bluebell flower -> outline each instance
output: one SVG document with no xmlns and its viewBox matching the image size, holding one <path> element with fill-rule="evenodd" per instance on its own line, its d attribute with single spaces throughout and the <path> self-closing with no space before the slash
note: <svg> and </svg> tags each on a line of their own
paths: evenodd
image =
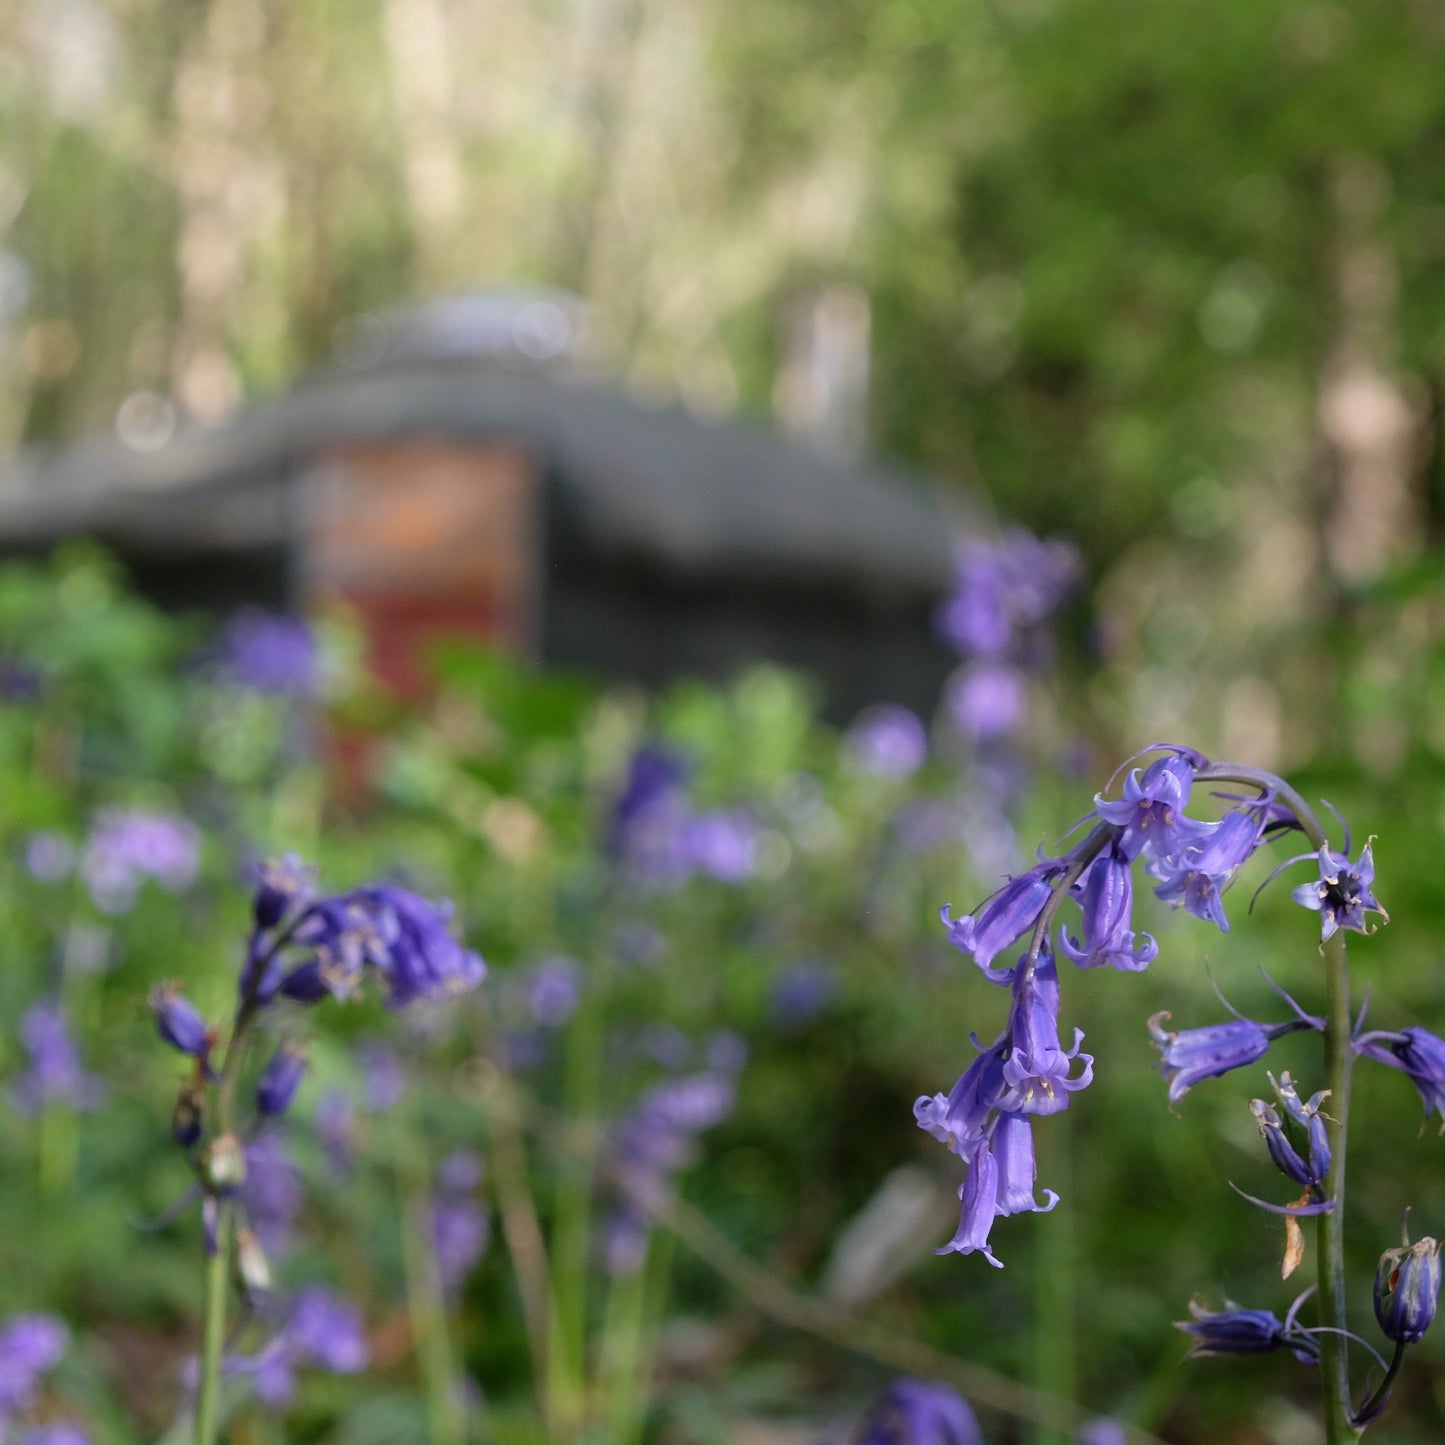
<svg viewBox="0 0 1445 1445">
<path fill-rule="evenodd" d="M 229 621 L 213 653 L 219 676 L 233 685 L 270 695 L 308 699 L 317 693 L 319 681 L 319 652 L 310 627 L 300 618 L 249 607 L 235 614 Z"/>
<path fill-rule="evenodd" d="M 972 1409 L 957 1391 L 942 1383 L 905 1377 L 894 1381 L 878 1400 L 863 1425 L 857 1439 L 857 1445 L 983 1445 L 983 1437 Z"/>
<path fill-rule="evenodd" d="M 70 875 L 76 860 L 76 850 L 67 835 L 54 830 L 43 830 L 32 833 L 26 840 L 24 858 L 27 872 L 39 882 L 50 884 L 58 883 Z"/>
<path fill-rule="evenodd" d="M 258 1135 L 245 1146 L 245 1176 L 238 1196 L 246 1222 L 269 1257 L 278 1258 L 287 1252 L 295 1219 L 303 1204 L 304 1194 L 299 1171 L 276 1132 L 268 1131 Z"/>
<path fill-rule="evenodd" d="M 1320 1349 L 1313 1336 L 1296 1324 L 1295 1315 L 1305 1296 L 1300 1296 L 1282 1322 L 1270 1311 L 1233 1308 L 1217 1312 L 1208 1311 L 1196 1300 L 1189 1304 L 1192 1321 L 1176 1322 L 1175 1327 L 1192 1336 L 1194 1341 L 1186 1357 L 1190 1359 L 1209 1356 L 1267 1354 L 1286 1347 L 1304 1362 L 1317 1362 Z"/>
<path fill-rule="evenodd" d="M 1226 1023 L 1189 1030 L 1169 1031 L 1161 1028 L 1161 1021 L 1172 1017 L 1166 1010 L 1156 1013 L 1149 1021 L 1149 1030 L 1161 1052 L 1160 1070 L 1169 1084 L 1169 1101 L 1175 1103 L 1196 1083 L 1253 1063 L 1264 1056 L 1273 1040 L 1291 1033 L 1311 1029 L 1323 1032 L 1324 1020 L 1304 1014 L 1292 1000 L 1284 996 L 1296 1011 L 1296 1018 L 1276 1024 L 1263 1024 L 1240 1016 Z"/>
<path fill-rule="evenodd" d="M 1056 966 L 1049 951 L 1042 950 L 1031 973 L 1020 970 L 1013 987 L 1013 1001 L 1008 1030 L 1009 1049 L 1001 1068 L 1006 1089 L 1001 1108 L 1027 1114 L 1052 1114 L 1068 1108 L 1069 1094 L 1088 1086 L 1092 1079 L 1092 1056 L 1080 1053 L 1083 1031 L 1076 1030 L 1072 1050 L 1062 1050 L 1058 1036 L 1059 995 Z M 1070 1078 L 1073 1060 L 1082 1059 L 1081 1073 Z"/>
<path fill-rule="evenodd" d="M 60 1361 L 68 1345 L 68 1331 L 58 1319 L 47 1315 L 29 1314 L 9 1317 L 0 1328 L 0 1433 L 4 1432 L 15 1416 L 29 1410 L 37 1402 L 42 1377 Z"/>
<path fill-rule="evenodd" d="M 1426 1237 L 1411 1245 L 1407 1238 L 1403 1247 L 1384 1251 L 1378 1266 L 1374 1288 L 1374 1302 L 1377 1319 L 1386 1337 L 1397 1344 L 1415 1344 L 1422 1339 L 1435 1315 L 1441 1283 L 1440 1245 L 1432 1238 Z"/>
<path fill-rule="evenodd" d="M 62 1104 L 79 1111 L 96 1109 L 105 1097 L 105 1086 L 101 1080 L 83 1068 L 69 1031 L 63 1007 L 57 999 L 35 1004 L 23 1015 L 20 1026 L 21 1041 L 30 1057 L 30 1068 L 15 1085 L 11 1093 L 11 1101 L 20 1113 L 32 1115 L 52 1104 Z"/>
<path fill-rule="evenodd" d="M 916 773 L 926 760 L 928 752 L 928 736 L 923 722 L 911 709 L 895 704 L 880 704 L 866 709 L 854 722 L 843 740 L 847 752 L 862 771 L 891 779 L 904 780 Z"/>
<path fill-rule="evenodd" d="M 215 1039 L 202 1017 L 180 992 L 179 986 L 173 983 L 160 983 L 151 988 L 149 1000 L 160 1036 L 170 1045 L 185 1054 L 205 1060 Z"/>
<path fill-rule="evenodd" d="M 280 1045 L 259 1078 L 256 1091 L 256 1103 L 258 1111 L 262 1116 L 271 1117 L 282 1115 L 289 1109 L 308 1066 L 304 1050 L 290 1039 Z"/>
<path fill-rule="evenodd" d="M 987 1127 L 1008 1087 L 1004 1077 L 1004 1066 L 1010 1047 L 1009 1033 L 1005 1032 L 986 1050 L 974 1040 L 981 1052 L 960 1077 L 948 1095 L 922 1096 L 915 1101 L 914 1112 L 917 1125 L 968 1162 L 987 1136 Z"/>
<path fill-rule="evenodd" d="M 1030 1120 L 1022 1114 L 1001 1114 L 996 1117 L 991 1135 L 976 1148 L 959 1195 L 961 1206 L 960 1224 L 953 1238 L 935 1253 L 980 1253 L 996 1268 L 1004 1267 L 989 1247 L 989 1237 L 994 1219 L 1022 1212 L 1049 1212 L 1060 1200 L 1053 1190 L 1045 1190 L 1045 1202 L 1035 1200 L 1036 1169 Z"/>
<path fill-rule="evenodd" d="M 740 808 L 695 813 L 680 826 L 676 844 L 680 858 L 690 871 L 727 883 L 741 883 L 756 872 L 758 829 L 751 815 Z"/>
<path fill-rule="evenodd" d="M 1418 1026 L 1411 1026 L 1397 1032 L 1373 1032 L 1361 1035 L 1354 1041 L 1355 1051 L 1406 1073 L 1421 1095 L 1427 1117 L 1433 1111 L 1440 1112 L 1442 1119 L 1441 1131 L 1445 1133 L 1445 1040 Z"/>
<path fill-rule="evenodd" d="M 736 1081 L 732 1073 L 711 1070 L 661 1082 L 648 1089 L 612 1130 L 613 1175 L 621 1187 L 621 1196 L 608 1224 L 605 1251 L 606 1266 L 613 1275 L 633 1274 L 642 1265 L 649 1235 L 648 1206 L 666 1186 L 671 1175 L 692 1160 L 696 1137 L 720 1123 L 731 1114 L 736 1099 Z"/>
<path fill-rule="evenodd" d="M 200 859 L 200 835 L 192 823 L 175 815 L 107 808 L 98 814 L 93 823 L 80 862 L 80 872 L 99 911 L 112 915 L 126 912 L 134 903 L 143 880 L 151 877 L 169 892 L 181 893 L 195 881 Z"/>
<path fill-rule="evenodd" d="M 995 541 L 970 537 L 956 549 L 954 588 L 934 617 L 938 634 L 964 657 L 994 658 L 1020 651 L 1024 633 L 1056 611 L 1077 578 L 1080 567 L 1078 551 L 1068 542 L 1041 539 L 1022 528 L 1011 529 Z"/>
<path fill-rule="evenodd" d="M 1046 859 L 1028 871 L 1011 879 L 972 913 L 953 920 L 949 904 L 943 907 L 940 915 L 952 944 L 969 955 L 992 982 L 1012 981 L 1014 969 L 992 969 L 993 958 L 1033 929 L 1054 891 L 1053 882 L 1063 870 L 1062 859 Z"/>
<path fill-rule="evenodd" d="M 365 1369 L 371 1359 L 360 1311 L 352 1301 L 322 1286 L 308 1286 L 297 1292 L 284 1326 L 261 1354 L 239 1366 L 252 1376 L 257 1395 L 267 1404 L 275 1408 L 287 1406 L 295 1396 L 295 1371 L 305 1366 L 339 1374 L 355 1374 Z"/>
<path fill-rule="evenodd" d="M 1161 881 L 1155 895 L 1174 906 L 1182 904 L 1189 913 L 1228 932 L 1229 924 L 1222 904 L 1222 893 L 1257 847 L 1261 836 L 1258 817 L 1250 812 L 1238 811 L 1229 813 L 1215 824 L 1197 824 L 1194 833 L 1171 853 L 1154 855 L 1150 868 Z"/>
<path fill-rule="evenodd" d="M 1207 761 L 1193 750 L 1168 745 L 1169 751 L 1142 770 L 1133 769 L 1124 780 L 1122 799 L 1111 801 L 1096 794 L 1095 813 L 1104 821 L 1122 829 L 1117 847 L 1125 858 L 1133 860 L 1147 847 L 1158 857 L 1169 857 L 1194 837 L 1200 825 L 1184 816 L 1195 774 Z"/>
<path fill-rule="evenodd" d="M 554 1029 L 563 1026 L 572 1016 L 580 1001 L 582 986 L 582 970 L 576 960 L 561 954 L 542 960 L 533 967 L 527 986 L 527 1005 L 533 1019 L 544 1028 Z"/>
<path fill-rule="evenodd" d="M 71 1421 L 56 1421 L 28 1428 L 19 1440 L 19 1445 L 92 1445 L 91 1437 L 78 1425 Z"/>
<path fill-rule="evenodd" d="M 467 1276 L 485 1252 L 490 1234 L 489 1219 L 486 1208 L 473 1196 L 482 1176 L 481 1160 L 469 1151 L 461 1150 L 449 1155 L 438 1168 L 433 1201 L 433 1240 L 438 1275 L 444 1295 L 451 1299 L 456 1297 Z"/>
<path fill-rule="evenodd" d="M 1132 865 L 1115 846 L 1095 859 L 1076 887 L 1083 912 L 1083 938 L 1077 942 L 1060 929 L 1059 945 L 1062 952 L 1080 968 L 1111 966 L 1122 971 L 1141 971 L 1158 955 L 1158 945 L 1149 933 L 1140 934 L 1138 943 L 1131 928 L 1132 902 Z"/>
<path fill-rule="evenodd" d="M 352 896 L 373 912 L 377 926 L 367 941 L 368 956 L 388 985 L 388 1005 L 396 1009 L 418 1000 L 439 1000 L 478 986 L 487 971 L 480 954 L 464 948 L 450 932 L 451 904 L 435 903 L 397 886 L 379 885 L 359 890 Z"/>
<path fill-rule="evenodd" d="M 255 869 L 253 909 L 256 925 L 261 929 L 273 929 L 292 911 L 310 901 L 315 891 L 315 869 L 304 864 L 296 854 L 289 853 L 278 859 L 265 861 Z"/>
<path fill-rule="evenodd" d="M 1025 675 L 1016 667 L 994 661 L 976 661 L 959 670 L 948 682 L 944 703 L 947 713 L 961 736 L 975 743 L 983 743 L 1007 736 L 1022 720 L 1028 707 L 1028 684 Z"/>
<path fill-rule="evenodd" d="M 1292 891 L 1294 902 L 1321 914 L 1321 944 L 1340 929 L 1369 933 L 1366 913 L 1377 912 L 1388 921 L 1388 915 L 1373 894 L 1374 868 L 1371 843 L 1366 843 L 1357 862 L 1352 863 L 1346 854 L 1336 854 L 1326 845 L 1316 854 L 1320 876 L 1318 882 L 1301 885 Z"/>
</svg>

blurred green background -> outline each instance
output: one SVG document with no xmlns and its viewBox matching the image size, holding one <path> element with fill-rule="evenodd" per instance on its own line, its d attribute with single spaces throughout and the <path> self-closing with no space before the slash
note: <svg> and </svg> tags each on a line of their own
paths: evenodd
<svg viewBox="0 0 1445 1445">
<path fill-rule="evenodd" d="M 785 416 L 790 317 L 817 295 L 847 296 L 866 319 L 869 383 L 854 436 L 991 499 L 1000 514 L 1078 541 L 1091 595 L 1065 619 L 1062 667 L 1017 743 L 1034 770 L 1013 811 L 1022 856 L 1078 819 L 1123 755 L 1160 736 L 1278 770 L 1373 834 L 1389 928 L 1352 949 L 1381 1026 L 1445 1023 L 1437 933 L 1445 744 L 1440 417 L 1445 409 L 1445 13 L 1426 3 L 1083 4 L 1083 0 L 724 5 L 712 0 L 21 0 L 0 12 L 0 449 L 106 431 L 138 396 L 201 423 L 325 363 L 358 313 L 491 282 L 547 282 L 585 298 L 596 365 L 636 387 L 711 412 Z M 667 943 L 657 970 L 613 977 L 604 1010 L 625 1037 L 661 1020 L 696 1038 L 726 1024 L 750 1043 L 736 1114 L 708 1137 L 683 1193 L 772 1279 L 817 1291 L 840 1240 L 895 1168 L 915 1164 L 939 1185 L 932 1216 L 862 1308 L 879 1337 L 925 1343 L 1178 1440 L 1312 1441 L 1310 1382 L 1290 1360 L 1187 1365 L 1172 1330 L 1192 1291 L 1283 1311 L 1279 1232 L 1227 1189 L 1271 1190 L 1246 1105 L 1263 1080 L 1203 1085 L 1170 1113 L 1142 1022 L 1162 1008 L 1182 1027 L 1222 1019 L 1207 972 L 1246 1014 L 1272 1007 L 1258 968 L 1317 1008 L 1315 932 L 1276 885 L 1247 918 L 1241 879 L 1227 939 L 1141 901 L 1162 956 L 1144 977 L 1065 975 L 1065 1020 L 1085 1029 L 1099 1075 L 1066 1116 L 1040 1127 L 1041 1179 L 1065 1195 L 1058 1212 L 998 1226 L 1006 1272 L 926 1252 L 952 1231 L 951 1162 L 912 1126 L 912 1098 L 947 1086 L 1001 1021 L 1000 998 L 940 937 L 936 907 L 969 908 L 994 885 L 957 822 L 916 852 L 894 848 L 891 821 L 907 801 L 966 798 L 969 761 L 937 757 L 906 788 L 857 777 L 799 681 L 764 671 L 723 692 L 687 687 L 661 701 L 548 679 L 461 652 L 441 659 L 438 702 L 406 709 L 347 675 L 327 703 L 335 721 L 380 737 L 385 799 L 360 818 L 332 797 L 316 754 L 282 755 L 268 707 L 217 698 L 184 666 L 202 629 L 152 615 L 89 555 L 0 586 L 0 655 L 41 669 L 47 686 L 0 713 L 4 1018 L 14 1018 L 58 981 L 76 922 L 114 930 L 117 965 L 81 990 L 82 1052 L 115 1090 L 108 1112 L 48 1124 L 4 1114 L 4 1309 L 54 1308 L 78 1331 L 64 1387 L 100 1442 L 155 1438 L 170 1420 L 197 1317 L 194 1222 L 137 1235 L 186 1183 L 165 1131 L 176 1077 L 141 1004 L 150 981 L 175 974 L 223 1009 L 247 925 L 238 864 L 247 847 L 301 850 L 337 888 L 397 868 L 454 899 L 495 994 L 414 1059 L 416 1126 L 435 1147 L 492 1147 L 474 1060 L 507 1008 L 506 980 L 558 949 L 598 966 L 602 819 L 631 747 L 658 734 L 692 750 L 703 801 L 755 807 L 790 851 L 778 872 L 733 890 L 702 881 L 636 908 Z M 772 1315 L 679 1239 L 663 1269 L 650 1439 L 686 1441 L 840 1439 L 899 1362 L 851 1354 Z M 344 1189 L 313 1158 L 305 1217 L 332 1277 L 363 1299 L 380 1365 L 364 1382 L 313 1381 L 285 1423 L 245 1413 L 236 1440 L 425 1438 L 402 1285 L 394 1145 L 382 1141 Z M 23 840 L 45 827 L 79 838 L 105 802 L 181 808 L 206 830 L 205 884 L 182 905 L 151 889 L 122 922 L 98 921 L 24 873 Z M 1445 1228 L 1440 1144 L 1402 1078 L 1361 1072 L 1350 1238 L 1362 1329 L 1373 1265 L 1411 1203 L 1417 1231 Z M 495 1239 L 452 1322 L 461 1362 L 488 1395 L 490 1439 L 542 1439 L 508 1254 Z M 1426 1340 L 1385 1429 L 1401 1442 L 1438 1439 L 1445 1405 L 1439 1341 Z M 791 1034 L 769 1012 L 774 984 L 801 957 L 837 971 L 828 1006 Z M 388 1022 L 371 1006 L 320 1020 L 319 1080 L 358 1089 L 353 1042 Z M 613 1119 L 647 1082 L 647 1070 L 627 1051 L 581 1119 Z M 543 1130 L 526 1142 L 547 1227 L 568 1171 Z M 580 1108 L 545 1062 L 526 1088 L 564 1116 Z M 1015 1440 L 1036 1427 L 989 1413 L 989 1439 Z M 1307 1081 L 1306 1042 L 1279 1049 Z"/>
</svg>

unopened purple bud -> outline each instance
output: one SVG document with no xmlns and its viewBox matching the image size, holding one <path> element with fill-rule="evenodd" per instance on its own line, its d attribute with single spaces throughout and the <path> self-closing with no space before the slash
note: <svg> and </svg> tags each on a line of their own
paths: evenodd
<svg viewBox="0 0 1445 1445">
<path fill-rule="evenodd" d="M 256 875 L 256 891 L 254 897 L 254 915 L 257 926 L 262 929 L 274 928 L 293 907 L 309 901 L 314 889 L 314 869 L 305 866 L 296 854 L 287 854 L 278 860 L 270 860 L 260 865 Z"/>
<path fill-rule="evenodd" d="M 1239 1309 L 1211 1312 L 1194 1300 L 1189 1305 L 1192 1321 L 1176 1322 L 1175 1327 L 1195 1338 L 1186 1358 L 1239 1354 L 1265 1354 L 1288 1346 L 1302 1359 L 1318 1359 L 1319 1349 L 1312 1336 L 1293 1328 L 1293 1320 L 1281 1321 L 1271 1311 Z"/>
<path fill-rule="evenodd" d="M 258 1080 L 256 1098 L 258 1111 L 264 1116 L 279 1116 L 288 1110 L 307 1069 L 308 1063 L 302 1048 L 287 1039 L 277 1050 Z"/>
<path fill-rule="evenodd" d="M 303 1005 L 314 1005 L 332 996 L 332 990 L 326 981 L 320 961 L 312 958 L 294 968 L 282 980 L 278 990 L 281 995 Z"/>
<path fill-rule="evenodd" d="M 180 1092 L 173 1112 L 171 1127 L 173 1138 L 184 1148 L 189 1149 L 200 1140 L 203 1130 L 204 1108 L 204 1091 L 197 1083 L 188 1083 Z"/>
<path fill-rule="evenodd" d="M 149 1000 L 160 1036 L 174 1048 L 192 1057 L 205 1058 L 212 1041 L 207 1025 L 196 1010 L 181 994 L 176 984 L 157 984 L 151 991 Z"/>
<path fill-rule="evenodd" d="M 1374 1289 L 1375 1312 L 1382 1330 L 1391 1341 L 1413 1345 L 1421 1340 L 1435 1316 L 1441 1281 L 1440 1245 L 1433 1238 L 1425 1237 L 1411 1245 L 1385 1251 L 1378 1266 Z"/>
</svg>

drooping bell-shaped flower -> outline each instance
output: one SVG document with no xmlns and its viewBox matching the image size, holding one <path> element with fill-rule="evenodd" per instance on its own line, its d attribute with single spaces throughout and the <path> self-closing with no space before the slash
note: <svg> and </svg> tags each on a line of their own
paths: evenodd
<svg viewBox="0 0 1445 1445">
<path fill-rule="evenodd" d="M 1374 1288 L 1374 1302 L 1377 1319 L 1387 1338 L 1399 1344 L 1413 1344 L 1422 1339 L 1435 1315 L 1441 1283 L 1440 1243 L 1426 1236 L 1411 1246 L 1407 1237 L 1402 1247 L 1385 1251 L 1379 1262 Z"/>
<path fill-rule="evenodd" d="M 1033 929 L 1053 893 L 1053 882 L 1061 870 L 1061 859 L 1047 859 L 1024 873 L 1012 878 L 972 913 L 953 920 L 950 905 L 940 911 L 951 943 L 970 956 L 990 981 L 1000 983 L 1013 979 L 1013 969 L 995 969 L 990 966 L 996 956 Z"/>
<path fill-rule="evenodd" d="M 1411 1026 L 1397 1032 L 1373 1032 L 1362 1035 L 1355 1040 L 1354 1047 L 1357 1052 L 1405 1072 L 1421 1095 L 1427 1115 L 1438 1110 L 1442 1118 L 1442 1132 L 1445 1132 L 1445 1040 L 1418 1026 Z"/>
<path fill-rule="evenodd" d="M 1122 798 L 1111 801 L 1096 794 L 1094 810 L 1100 819 L 1123 829 L 1117 846 L 1124 857 L 1132 861 L 1147 847 L 1156 858 L 1173 855 L 1199 825 L 1184 816 L 1195 774 L 1206 760 L 1192 750 L 1171 746 L 1169 751 L 1142 770 L 1134 768 L 1125 779 Z"/>
<path fill-rule="evenodd" d="M 1070 939 L 1065 930 L 1060 930 L 1059 945 L 1062 952 L 1077 966 L 1083 968 L 1110 966 L 1122 971 L 1142 971 L 1158 954 L 1158 945 L 1149 934 L 1140 934 L 1138 944 L 1130 926 L 1133 894 L 1131 863 L 1116 846 L 1094 860 L 1079 887 L 1083 919 L 1082 940 Z"/>
<path fill-rule="evenodd" d="M 1238 811 L 1229 813 L 1217 823 L 1200 825 L 1195 837 L 1170 854 L 1155 857 L 1152 870 L 1161 881 L 1155 895 L 1174 906 L 1181 905 L 1200 920 L 1214 923 L 1223 932 L 1230 930 L 1221 895 L 1258 845 L 1261 837 L 1258 817 L 1252 812 Z"/>
</svg>

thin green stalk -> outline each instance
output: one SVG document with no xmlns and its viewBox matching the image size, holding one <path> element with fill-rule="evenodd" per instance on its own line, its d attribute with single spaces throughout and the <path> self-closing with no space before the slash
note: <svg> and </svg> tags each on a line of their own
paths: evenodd
<svg viewBox="0 0 1445 1445">
<path fill-rule="evenodd" d="M 1358 1439 L 1361 1431 L 1351 1423 L 1353 1414 L 1349 1378 L 1346 1301 L 1344 1272 L 1344 1221 L 1348 1122 L 1353 1054 L 1351 1043 L 1352 1022 L 1344 931 L 1337 931 L 1324 945 L 1328 990 L 1327 1025 L 1325 1035 L 1326 1075 L 1331 1116 L 1336 1122 L 1331 1171 L 1324 1184 L 1334 1208 L 1321 1216 L 1316 1250 L 1321 1322 L 1333 1328 L 1321 1334 L 1321 1380 L 1327 1445 L 1345 1445 Z"/>
<path fill-rule="evenodd" d="M 222 1354 L 226 1325 L 229 1284 L 229 1270 L 233 1225 L 233 1206 L 223 1198 L 219 1203 L 216 1230 L 216 1250 L 207 1260 L 204 1287 L 204 1324 L 195 1425 L 195 1445 L 214 1445 L 218 1429 Z"/>
<path fill-rule="evenodd" d="M 636 1436 L 636 1387 L 646 1301 L 648 1276 L 656 1241 L 652 1241 L 644 1261 L 633 1272 L 612 1278 L 607 1297 L 598 1370 L 598 1382 L 603 1399 L 607 1430 L 606 1438 L 613 1445 L 628 1445 Z"/>
<path fill-rule="evenodd" d="M 433 1445 L 463 1445 L 466 1435 L 465 1409 L 455 1364 L 433 1240 L 433 1204 L 425 1169 L 412 1151 L 403 1146 L 399 1149 L 398 1168 L 403 1191 L 403 1255 L 407 1296 L 413 1340 L 424 1383 Z"/>
</svg>

